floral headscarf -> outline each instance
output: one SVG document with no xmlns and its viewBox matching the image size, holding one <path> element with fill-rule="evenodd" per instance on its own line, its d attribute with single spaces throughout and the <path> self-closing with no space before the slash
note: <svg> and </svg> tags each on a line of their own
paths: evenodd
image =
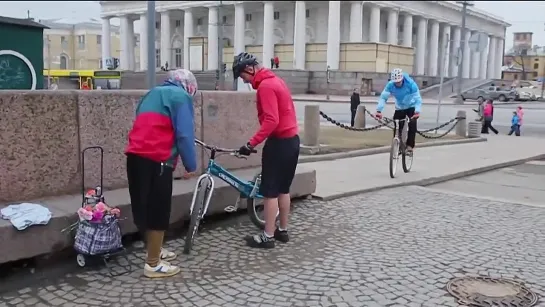
<svg viewBox="0 0 545 307">
<path fill-rule="evenodd" d="M 175 69 L 177 70 L 172 70 L 168 72 L 168 76 L 166 82 L 179 86 L 185 89 L 191 96 L 195 95 L 198 89 L 197 81 L 193 73 L 186 69 Z"/>
</svg>

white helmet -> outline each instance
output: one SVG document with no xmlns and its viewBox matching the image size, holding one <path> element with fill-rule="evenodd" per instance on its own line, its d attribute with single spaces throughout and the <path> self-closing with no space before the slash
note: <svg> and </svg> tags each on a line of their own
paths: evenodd
<svg viewBox="0 0 545 307">
<path fill-rule="evenodd" d="M 403 79 L 403 71 L 399 68 L 395 68 L 391 73 L 390 79 L 394 82 L 401 82 Z"/>
</svg>

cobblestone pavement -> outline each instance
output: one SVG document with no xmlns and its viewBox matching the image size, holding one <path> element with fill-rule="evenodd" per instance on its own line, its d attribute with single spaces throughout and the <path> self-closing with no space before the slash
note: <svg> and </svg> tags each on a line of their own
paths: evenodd
<svg viewBox="0 0 545 307">
<path fill-rule="evenodd" d="M 0 307 L 13 306 L 117 306 L 121 307 L 138 306 L 363 306 L 458 306 L 457 302 L 445 291 L 445 285 L 452 277 L 473 274 L 508 277 L 521 280 L 540 295 L 545 293 L 545 209 L 495 202 L 460 196 L 449 195 L 413 187 L 405 187 L 325 202 L 311 200 L 298 203 L 292 217 L 292 241 L 273 250 L 256 250 L 245 247 L 241 237 L 254 229 L 244 216 L 230 226 L 220 227 L 204 233 L 197 239 L 195 252 L 190 256 L 181 255 L 173 262 L 183 267 L 181 276 L 162 280 L 149 280 L 141 277 L 143 251 L 130 255 L 130 259 L 136 269 L 128 275 L 112 278 L 105 276 L 105 270 L 78 271 L 48 284 L 33 286 L 0 296 Z M 182 239 L 168 242 L 170 249 L 181 251 Z"/>
</svg>

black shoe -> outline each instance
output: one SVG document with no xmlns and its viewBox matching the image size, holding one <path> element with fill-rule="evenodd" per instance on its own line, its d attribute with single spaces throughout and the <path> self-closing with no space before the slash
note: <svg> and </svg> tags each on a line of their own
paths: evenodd
<svg viewBox="0 0 545 307">
<path fill-rule="evenodd" d="M 287 230 L 284 230 L 282 231 L 277 228 L 274 233 L 274 238 L 279 241 L 283 243 L 288 243 L 289 241 L 289 236 Z"/>
<path fill-rule="evenodd" d="M 246 236 L 245 239 L 249 247 L 270 249 L 275 247 L 275 241 L 274 237 L 270 238 L 268 237 L 263 233 L 260 234 L 252 236 Z"/>
</svg>

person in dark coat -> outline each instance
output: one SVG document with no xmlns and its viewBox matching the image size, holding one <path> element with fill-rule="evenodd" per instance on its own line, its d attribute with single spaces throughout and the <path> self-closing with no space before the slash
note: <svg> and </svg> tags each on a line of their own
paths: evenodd
<svg viewBox="0 0 545 307">
<path fill-rule="evenodd" d="M 357 110 L 358 107 L 361 102 L 360 99 L 360 97 L 358 89 L 354 89 L 350 99 L 351 121 L 351 127 L 354 127 L 354 123 Z"/>
</svg>

